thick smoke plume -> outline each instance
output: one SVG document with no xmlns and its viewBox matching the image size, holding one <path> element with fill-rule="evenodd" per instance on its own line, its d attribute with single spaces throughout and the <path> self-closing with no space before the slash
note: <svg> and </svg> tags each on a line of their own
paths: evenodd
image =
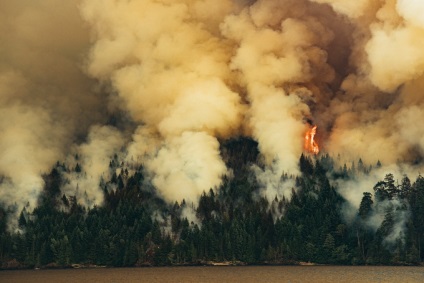
<svg viewBox="0 0 424 283">
<path fill-rule="evenodd" d="M 419 163 L 424 155 L 424 128 L 418 124 L 424 117 L 422 89 L 424 85 L 424 5 L 418 0 L 359 1 L 341 0 L 224 0 L 219 2 L 210 0 L 84 0 L 63 2 L 60 6 L 54 1 L 0 0 L 0 176 L 0 200 L 18 212 L 28 203 L 33 207 L 43 186 L 43 177 L 57 160 L 70 159 L 78 151 L 85 176 L 67 175 L 70 182 L 62 188 L 64 193 L 86 195 L 82 203 L 89 206 L 101 204 L 100 180 L 108 171 L 100 164 L 125 146 L 126 162 L 142 164 L 160 195 L 168 202 L 187 200 L 195 203 L 202 192 L 220 186 L 222 176 L 229 173 L 219 153 L 220 140 L 248 135 L 258 142 L 263 164 L 255 170 L 266 196 L 285 195 L 291 190 L 280 182 L 283 173 L 298 174 L 298 157 L 303 151 L 303 136 L 311 121 L 318 126 L 317 138 L 323 151 L 372 164 L 379 160 L 386 165 Z"/>
<path fill-rule="evenodd" d="M 65 157 L 70 146 L 85 136 L 90 125 L 106 121 L 105 109 L 106 103 L 105 96 L 93 91 L 93 81 L 85 75 L 82 69 L 83 59 L 89 47 L 89 32 L 79 15 L 79 10 L 73 1 L 59 4 L 54 1 L 32 1 L 28 0 L 10 1 L 2 1 L 0 3 L 0 148 L 0 200 L 6 208 L 18 213 L 26 204 L 33 208 L 44 185 L 42 175 L 50 171 L 56 161 Z"/>
</svg>

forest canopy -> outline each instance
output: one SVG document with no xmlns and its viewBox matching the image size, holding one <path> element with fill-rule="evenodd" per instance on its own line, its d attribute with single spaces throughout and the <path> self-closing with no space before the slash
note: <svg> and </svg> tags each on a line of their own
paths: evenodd
<svg viewBox="0 0 424 283">
<path fill-rule="evenodd" d="M 24 208 L 20 213 L 17 230 L 9 231 L 6 227 L 8 213 L 2 208 L 0 216 L 0 260 L 2 268 L 35 267 L 64 267 L 72 264 L 118 266 L 143 266 L 205 264 L 209 262 L 225 262 L 255 264 L 295 264 L 302 262 L 333 264 L 419 264 L 424 254 L 421 248 L 424 230 L 424 179 L 421 175 L 412 181 L 405 175 L 397 179 L 391 172 L 365 191 L 358 207 L 354 207 L 353 217 L 351 204 L 338 192 L 337 182 L 354 181 L 357 176 L 367 176 L 381 165 L 366 166 L 361 159 L 350 166 L 337 166 L 335 160 L 326 154 L 317 156 L 301 155 L 299 161 L 301 176 L 282 174 L 282 182 L 294 181 L 288 197 L 275 194 L 271 199 L 261 192 L 259 183 L 252 171 L 254 166 L 259 166 L 257 144 L 249 139 L 242 138 L 223 143 L 221 150 L 229 168 L 233 170 L 233 175 L 225 178 L 220 189 L 205 191 L 196 204 L 184 201 L 168 204 L 161 199 L 152 184 L 144 177 L 144 167 L 130 168 L 115 155 L 108 164 L 112 178 L 103 180 L 101 185 L 104 195 L 104 204 L 87 210 L 73 194 L 62 194 L 59 188 L 64 184 L 70 171 L 83 175 L 85 171 L 81 166 L 70 167 L 65 163 L 58 162 L 51 172 L 44 176 L 45 186 L 36 208 L 30 212 Z"/>
</svg>

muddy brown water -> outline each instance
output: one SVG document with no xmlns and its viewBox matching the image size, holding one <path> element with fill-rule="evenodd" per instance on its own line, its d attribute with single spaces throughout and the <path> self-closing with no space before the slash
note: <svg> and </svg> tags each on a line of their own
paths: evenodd
<svg viewBox="0 0 424 283">
<path fill-rule="evenodd" d="M 168 267 L 146 268 L 108 268 L 86 269 L 46 270 L 30 270 L 0 271 L 0 283 L 31 282 L 35 283 L 64 282 L 106 282 L 147 282 L 151 283 L 160 282 L 217 282 L 221 283 L 228 282 L 241 282 L 245 283 L 256 282 L 286 282 L 290 283 L 299 282 L 340 282 L 344 283 L 353 282 L 424 282 L 424 267 L 395 267 L 345 266 L 224 266 L 210 266 L 206 267 Z"/>
</svg>

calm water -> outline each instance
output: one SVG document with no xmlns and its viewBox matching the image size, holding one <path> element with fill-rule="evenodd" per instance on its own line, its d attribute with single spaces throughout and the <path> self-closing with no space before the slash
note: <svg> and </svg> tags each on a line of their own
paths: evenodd
<svg viewBox="0 0 424 283">
<path fill-rule="evenodd" d="M 346 283 L 351 282 L 424 282 L 424 267 L 370 267 L 308 266 L 271 266 L 225 267 L 213 266 L 209 267 L 172 267 L 150 268 L 124 268 L 120 269 L 114 268 L 86 269 L 50 270 L 0 271 L 0 283 L 29 282 L 39 283 L 58 282 L 173 282 L 241 282 L 245 283 L 254 282 L 338 282 Z"/>
</svg>

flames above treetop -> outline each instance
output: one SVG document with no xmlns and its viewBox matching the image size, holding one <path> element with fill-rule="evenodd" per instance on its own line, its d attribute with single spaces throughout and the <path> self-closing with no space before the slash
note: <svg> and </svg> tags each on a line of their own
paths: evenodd
<svg viewBox="0 0 424 283">
<path fill-rule="evenodd" d="M 306 131 L 304 139 L 304 149 L 308 152 L 315 154 L 318 154 L 319 152 L 319 147 L 316 141 L 315 142 L 315 138 L 317 127 L 315 124 L 314 126 L 312 126 Z"/>
</svg>

